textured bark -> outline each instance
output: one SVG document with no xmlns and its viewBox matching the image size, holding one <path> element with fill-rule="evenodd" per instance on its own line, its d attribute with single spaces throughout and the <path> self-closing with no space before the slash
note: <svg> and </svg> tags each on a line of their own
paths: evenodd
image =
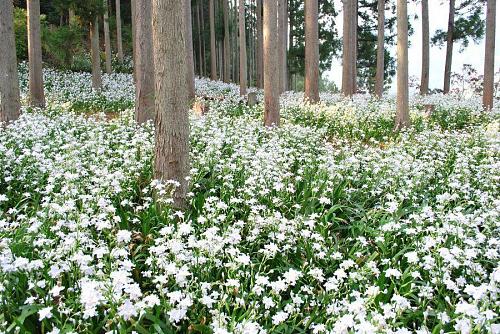
<svg viewBox="0 0 500 334">
<path fill-rule="evenodd" d="M 136 17 L 135 21 L 136 25 L 136 62 L 135 66 L 136 80 L 136 96 L 135 119 L 139 124 L 155 118 L 154 104 L 155 98 L 155 88 L 154 83 L 155 71 L 153 51 L 153 42 L 152 38 L 153 34 L 152 21 L 152 0 L 136 0 Z"/>
<path fill-rule="evenodd" d="M 264 1 L 263 8 L 264 8 L 263 25 L 264 49 L 264 122 L 265 126 L 279 126 L 280 121 L 279 106 L 279 67 L 277 43 L 277 10 L 276 1 Z"/>
<path fill-rule="evenodd" d="M 377 46 L 377 65 L 376 70 L 375 91 L 375 95 L 382 98 L 384 86 L 384 70 L 385 52 L 384 48 L 385 28 L 385 0 L 378 0 L 378 23 Z"/>
<path fill-rule="evenodd" d="M 105 9 L 104 16 L 104 28 L 105 50 L 105 68 L 107 73 L 110 74 L 112 71 L 112 61 L 111 42 L 110 38 L 109 19 L 109 8 L 107 0 L 104 0 L 104 5 Z"/>
<path fill-rule="evenodd" d="M 484 81 L 483 85 L 484 89 L 483 96 L 483 105 L 485 109 L 490 109 L 493 107 L 494 95 L 494 80 L 495 66 L 494 62 L 495 58 L 495 36 L 496 14 L 496 0 L 488 0 L 487 3 L 486 29 L 485 50 L 484 77 Z"/>
<path fill-rule="evenodd" d="M 256 51 L 257 85 L 258 88 L 263 88 L 264 84 L 263 83 L 264 79 L 263 68 L 263 36 L 262 7 L 262 0 L 257 0 L 256 19 L 257 30 L 256 35 L 257 33 L 256 40 Z"/>
<path fill-rule="evenodd" d="M 279 74 L 279 89 L 280 93 L 284 92 L 287 87 L 287 43 L 286 28 L 288 23 L 287 10 L 287 0 L 278 0 L 278 44 Z"/>
<path fill-rule="evenodd" d="M 357 56 L 358 40 L 357 36 L 358 20 L 358 0 L 354 0 L 352 7 L 351 18 L 351 36 L 350 34 L 352 48 L 353 48 L 351 55 L 352 59 L 351 58 L 352 74 L 352 89 L 351 87 L 352 94 L 357 94 Z"/>
<path fill-rule="evenodd" d="M 190 101 L 194 101 L 195 97 L 194 59 L 193 48 L 192 28 L 191 7 L 191 0 L 184 0 L 185 22 L 186 34 L 185 32 L 186 51 L 187 73 L 186 77 L 187 81 L 188 91 L 188 96 Z"/>
<path fill-rule="evenodd" d="M 397 113 L 395 121 L 395 129 L 398 130 L 410 125 L 409 107 L 408 65 L 408 25 L 407 4 L 407 0 L 398 0 L 397 5 Z"/>
<path fill-rule="evenodd" d="M 246 95 L 247 91 L 247 61 L 246 38 L 245 13 L 245 0 L 239 0 L 239 38 L 240 60 L 240 95 Z"/>
<path fill-rule="evenodd" d="M 90 26 L 89 28 L 90 32 L 91 48 L 92 70 L 92 86 L 94 90 L 100 90 L 102 86 L 102 77 L 100 65 L 100 61 L 99 38 L 99 31 L 98 18 L 96 15 L 94 21 L 90 22 Z"/>
<path fill-rule="evenodd" d="M 172 180 L 179 182 L 173 197 L 175 207 L 182 208 L 187 207 L 186 198 L 188 187 L 187 178 L 189 174 L 189 137 L 188 100 L 186 76 L 185 23 L 183 2 L 176 0 L 153 0 L 153 37 L 155 66 L 157 70 L 156 83 L 156 95 L 155 108 L 156 112 L 155 157 L 155 177 L 163 181 Z"/>
<path fill-rule="evenodd" d="M 124 55 L 123 53 L 122 32 L 121 11 L 121 0 L 117 0 L 115 1 L 116 13 L 116 30 L 117 50 L 117 55 L 120 62 L 123 62 Z"/>
<path fill-rule="evenodd" d="M 131 0 L 131 23 L 132 43 L 132 54 L 134 66 L 133 77 L 135 83 L 136 81 L 136 29 L 136 14 L 137 0 Z"/>
<path fill-rule="evenodd" d="M 305 99 L 310 102 L 315 103 L 319 101 L 319 51 L 318 18 L 318 0 L 305 0 Z"/>
<path fill-rule="evenodd" d="M 214 0 L 209 0 L 209 12 L 210 34 L 210 49 L 211 71 L 211 80 L 217 80 L 217 53 L 216 49 L 215 30 L 215 23 L 214 4 Z"/>
<path fill-rule="evenodd" d="M 422 70 L 421 75 L 420 94 L 424 95 L 428 94 L 429 88 L 429 77 L 430 57 L 429 52 L 430 47 L 429 42 L 429 19 L 428 0 L 422 0 Z"/>
<path fill-rule="evenodd" d="M 198 49 L 198 66 L 199 76 L 202 77 L 203 75 L 203 52 L 202 43 L 201 32 L 203 28 L 201 25 L 200 14 L 200 1 L 198 1 L 196 7 L 196 14 L 197 28 Z"/>
<path fill-rule="evenodd" d="M 353 62 L 353 58 L 355 61 L 355 45 L 353 42 L 353 26 L 355 26 L 355 22 L 353 12 L 355 12 L 355 7 L 354 0 L 343 0 L 343 61 L 342 84 L 342 93 L 346 96 L 350 96 L 356 92 L 354 92 L 355 82 L 354 84 L 355 76 L 355 65 Z"/>
<path fill-rule="evenodd" d="M 444 77 L 444 86 L 443 90 L 445 94 L 449 93 L 450 89 L 451 79 L 451 73 L 453 50 L 453 37 L 454 27 L 455 5 L 455 0 L 450 0 L 450 5 L 448 22 L 447 39 L 446 57 Z"/>
<path fill-rule="evenodd" d="M 226 83 L 230 82 L 230 48 L 229 13 L 229 5 L 228 0 L 223 0 L 223 8 L 224 30 L 224 72 L 223 79 Z"/>
<path fill-rule="evenodd" d="M 18 119 L 20 112 L 20 99 L 19 82 L 17 68 L 16 52 L 13 17 L 13 1 L 0 1 L 0 44 L 2 47 L 0 54 L 0 123 L 5 122 L 9 122 Z"/>
<path fill-rule="evenodd" d="M 40 14 L 40 0 L 28 0 L 27 3 L 28 29 L 28 46 L 29 68 L 29 104 L 34 107 L 45 107 L 45 101 L 43 81 L 42 58 L 41 37 Z"/>
</svg>

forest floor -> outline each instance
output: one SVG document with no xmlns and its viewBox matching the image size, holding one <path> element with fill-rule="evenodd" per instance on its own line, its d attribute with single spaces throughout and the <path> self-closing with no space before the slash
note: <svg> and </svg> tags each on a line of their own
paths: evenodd
<svg viewBox="0 0 500 334">
<path fill-rule="evenodd" d="M 22 118 L 0 131 L 0 332 L 84 333 L 348 333 L 467 333 L 500 332 L 499 304 L 500 272 L 500 159 L 499 110 L 483 112 L 479 97 L 464 99 L 454 96 L 433 95 L 411 99 L 412 129 L 394 134 L 395 98 L 375 99 L 362 95 L 347 99 L 335 94 L 324 94 L 320 105 L 303 104 L 303 94 L 288 92 L 281 97 L 282 127 L 268 130 L 262 126 L 262 104 L 249 108 L 239 96 L 237 86 L 197 79 L 197 95 L 221 98 L 210 101 L 210 112 L 203 116 L 191 115 L 191 166 L 189 208 L 183 212 L 169 209 L 168 185 L 152 179 L 153 124 L 138 125 L 133 122 L 134 88 L 130 74 L 105 75 L 102 93 L 91 92 L 89 74 L 48 71 L 44 72 L 48 105 L 44 111 L 23 107 Z M 27 76 L 21 70 L 21 89 L 26 94 Z M 431 114 L 425 110 L 429 104 L 435 109 Z"/>
</svg>

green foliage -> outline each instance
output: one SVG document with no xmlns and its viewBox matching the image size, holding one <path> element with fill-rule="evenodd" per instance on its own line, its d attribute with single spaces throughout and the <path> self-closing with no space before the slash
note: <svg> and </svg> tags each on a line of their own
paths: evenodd
<svg viewBox="0 0 500 334">
<path fill-rule="evenodd" d="M 27 14 L 25 9 L 20 8 L 16 7 L 14 10 L 14 28 L 15 32 L 16 52 L 17 57 L 18 61 L 26 60 L 28 57 L 28 46 L 27 23 Z"/>
<path fill-rule="evenodd" d="M 51 27 L 44 30 L 43 49 L 46 56 L 45 60 L 60 68 L 67 69 L 71 68 L 73 61 L 73 55 L 79 51 L 82 51 L 83 46 L 82 43 L 84 32 L 79 26 L 72 25 L 72 26 Z"/>
</svg>

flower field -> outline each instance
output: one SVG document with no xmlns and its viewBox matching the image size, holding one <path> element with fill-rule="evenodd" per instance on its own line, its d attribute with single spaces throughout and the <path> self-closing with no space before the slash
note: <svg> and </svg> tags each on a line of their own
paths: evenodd
<svg viewBox="0 0 500 334">
<path fill-rule="evenodd" d="M 45 71 L 48 106 L 44 111 L 25 108 L 21 119 L 0 130 L 0 332 L 11 333 L 316 333 L 500 333 L 500 160 L 499 109 L 483 112 L 479 98 L 462 100 L 455 96 L 414 97 L 411 101 L 412 130 L 394 134 L 395 99 L 389 97 L 379 100 L 359 95 L 350 100 L 334 94 L 323 94 L 321 105 L 304 104 L 302 94 L 289 92 L 282 95 L 282 127 L 268 130 L 262 126 L 262 106 L 247 107 L 238 95 L 238 86 L 197 79 L 197 96 L 214 98 L 205 117 L 191 114 L 191 146 L 190 207 L 184 212 L 170 210 L 167 186 L 152 178 L 153 125 L 137 126 L 133 121 L 134 88 L 130 74 L 105 75 L 103 93 L 92 93 L 89 74 Z M 27 90 L 27 70 L 21 65 L 21 89 Z M 100 116 L 106 112 L 115 115 L 106 121 Z"/>
</svg>

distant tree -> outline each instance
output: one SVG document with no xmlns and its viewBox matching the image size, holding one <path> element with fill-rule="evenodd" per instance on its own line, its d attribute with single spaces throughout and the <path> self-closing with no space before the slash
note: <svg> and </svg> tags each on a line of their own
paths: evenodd
<svg viewBox="0 0 500 334">
<path fill-rule="evenodd" d="M 305 0 L 305 44 L 306 48 L 305 57 L 305 99 L 313 103 L 318 102 L 320 98 L 319 95 L 319 53 L 318 22 L 318 0 Z"/>
<path fill-rule="evenodd" d="M 112 71 L 112 60 L 111 41 L 110 37 L 109 18 L 109 10 L 108 1 L 104 0 L 103 7 L 104 5 L 104 13 L 103 24 L 104 28 L 105 50 L 105 68 L 107 73 L 110 74 Z"/>
<path fill-rule="evenodd" d="M 485 109 L 490 109 L 493 107 L 494 93 L 495 53 L 495 37 L 496 15 L 496 0 L 487 0 L 486 31 L 485 52 L 484 75 L 483 105 Z"/>
<path fill-rule="evenodd" d="M 186 60 L 187 72 L 186 77 L 188 89 L 188 96 L 190 101 L 194 101 L 195 97 L 195 89 L 194 66 L 193 39 L 192 28 L 192 17 L 191 4 L 191 0 L 183 0 L 185 3 L 184 7 L 185 21 L 185 26 L 186 30 L 185 34 L 186 48 Z"/>
<path fill-rule="evenodd" d="M 264 0 L 256 0 L 257 4 L 256 5 L 256 56 L 257 86 L 259 88 L 263 88 L 263 82 L 264 78 L 263 69 L 263 32 L 262 1 Z"/>
<path fill-rule="evenodd" d="M 407 4 L 407 0 L 398 0 L 397 3 L 397 95 L 396 99 L 397 111 L 395 122 L 395 129 L 398 130 L 410 125 L 409 106 L 409 90 L 408 67 L 408 25 Z"/>
<path fill-rule="evenodd" d="M 247 91 L 247 59 L 246 40 L 246 36 L 245 13 L 245 0 L 239 0 L 239 39 L 240 61 L 240 95 L 246 95 Z"/>
<path fill-rule="evenodd" d="M 385 51 L 384 47 L 385 25 L 385 0 L 378 0 L 378 22 L 377 45 L 377 59 L 375 85 L 375 95 L 381 98 L 383 94 L 384 82 L 384 73 Z"/>
<path fill-rule="evenodd" d="M 430 51 L 429 38 L 430 40 L 429 31 L 429 17 L 428 0 L 422 0 L 421 5 L 422 9 L 422 67 L 420 89 L 420 94 L 424 95 L 428 94 L 429 90 L 429 79 L 430 57 Z"/>
<path fill-rule="evenodd" d="M 264 57 L 264 122 L 265 126 L 279 126 L 280 122 L 279 106 L 279 65 L 277 43 L 277 5 L 276 1 L 270 1 L 264 0 L 263 5 L 263 17 Z"/>
<path fill-rule="evenodd" d="M 115 8 L 116 14 L 115 12 L 116 20 L 116 33 L 117 53 L 118 61 L 123 62 L 124 58 L 123 48 L 122 35 L 122 30 L 121 9 L 121 0 L 116 0 L 115 3 Z"/>
<path fill-rule="evenodd" d="M 343 0 L 343 37 L 342 76 L 342 91 L 345 96 L 349 96 L 356 93 L 356 61 L 355 63 L 357 43 L 355 35 L 357 31 L 357 0 Z"/>
<path fill-rule="evenodd" d="M 27 0 L 28 32 L 28 46 L 29 68 L 29 105 L 36 107 L 45 107 L 44 85 L 43 82 L 42 57 L 41 35 L 40 12 L 40 0 Z"/>
<path fill-rule="evenodd" d="M 214 0 L 209 0 L 209 13 L 210 35 L 210 54 L 211 70 L 210 77 L 213 81 L 218 79 L 217 72 L 217 65 L 216 42 L 215 19 Z"/>
</svg>

